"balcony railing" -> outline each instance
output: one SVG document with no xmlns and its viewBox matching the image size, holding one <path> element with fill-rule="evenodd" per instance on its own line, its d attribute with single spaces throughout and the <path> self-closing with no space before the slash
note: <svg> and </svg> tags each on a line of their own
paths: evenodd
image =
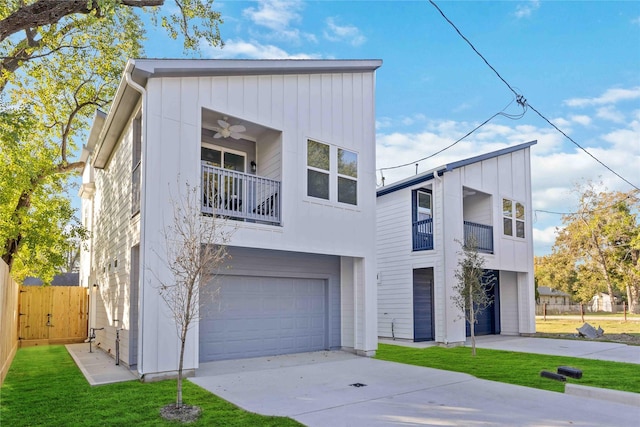
<svg viewBox="0 0 640 427">
<path fill-rule="evenodd" d="M 202 164 L 202 192 L 201 209 L 204 214 L 224 216 L 233 219 L 277 224 L 281 224 L 281 206 L 280 202 L 281 182 L 270 179 Z"/>
<path fill-rule="evenodd" d="M 466 245 L 471 237 L 471 236 L 475 236 L 476 243 L 478 248 L 478 252 L 489 253 L 494 253 L 493 240 L 493 227 L 491 226 L 464 221 L 464 240 Z"/>
<path fill-rule="evenodd" d="M 433 250 L 433 221 L 430 217 L 429 219 L 418 221 L 413 223 L 412 231 L 413 239 L 413 251 L 426 250 Z"/>
</svg>

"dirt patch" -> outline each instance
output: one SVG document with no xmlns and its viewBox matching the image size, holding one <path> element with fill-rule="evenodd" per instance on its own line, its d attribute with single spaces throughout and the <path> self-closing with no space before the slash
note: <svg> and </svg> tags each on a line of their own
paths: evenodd
<svg viewBox="0 0 640 427">
<path fill-rule="evenodd" d="M 182 423 L 190 423 L 196 421 L 199 417 L 201 412 L 201 408 L 197 406 L 187 405 L 183 405 L 179 407 L 174 403 L 161 407 L 160 413 L 163 418 L 170 421 L 178 421 Z"/>
<path fill-rule="evenodd" d="M 577 340 L 590 341 L 596 341 L 613 342 L 626 344 L 631 345 L 636 345 L 640 346 L 640 334 L 627 334 L 623 333 L 619 334 L 605 334 L 599 338 L 589 339 L 581 337 L 576 334 L 550 333 L 536 333 L 535 336 L 542 338 L 573 339 Z"/>
</svg>

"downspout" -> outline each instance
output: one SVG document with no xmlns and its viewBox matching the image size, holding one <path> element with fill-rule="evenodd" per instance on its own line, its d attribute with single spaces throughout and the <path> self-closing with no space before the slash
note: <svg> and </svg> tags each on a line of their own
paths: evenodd
<svg viewBox="0 0 640 427">
<path fill-rule="evenodd" d="M 140 93 L 142 97 L 141 111 L 142 113 L 142 130 L 141 135 L 142 141 L 140 173 L 141 178 L 140 189 L 140 244 L 138 270 L 138 323 L 138 348 L 137 352 L 138 364 L 138 371 L 141 379 L 145 376 L 144 366 L 144 358 L 142 357 L 144 350 L 144 329 L 143 325 L 144 321 L 144 274 L 143 274 L 145 262 L 145 252 L 144 248 L 145 244 L 145 228 L 142 215 L 143 211 L 143 204 L 145 189 L 145 174 L 146 170 L 145 163 L 146 155 L 145 155 L 147 135 L 147 116 L 146 112 L 147 98 L 147 90 L 132 79 L 131 73 L 135 67 L 135 61 L 132 59 L 127 62 L 124 73 L 126 83 L 133 89 Z"/>
<path fill-rule="evenodd" d="M 443 268 L 445 268 L 445 271 L 441 273 L 441 276 L 445 278 L 445 283 L 443 287 L 445 294 L 445 300 L 447 295 L 446 282 L 446 252 L 443 245 L 440 246 L 443 246 L 436 249 L 441 252 L 443 257 L 442 264 Z M 439 188 L 442 192 L 442 178 L 439 174 L 439 170 L 435 170 L 433 173 L 438 188 L 434 188 L 434 194 Z M 443 314 L 445 325 L 444 330 L 447 330 L 446 324 L 448 319 L 447 314 L 447 308 L 448 304 L 446 300 L 445 303 L 441 305 L 443 308 L 444 313 Z M 448 345 L 448 336 L 445 335 L 443 340 L 445 345 Z M 444 216 L 444 195 L 442 201 L 442 216 Z M 434 334 L 434 340 L 436 340 L 436 336 L 438 332 L 438 327 L 436 324 L 436 330 Z M 437 236 L 438 241 L 442 241 L 443 237 L 442 235 Z M 436 238 L 435 233 L 434 234 L 434 247 Z M 434 282 L 435 282 L 437 275 L 434 274 Z M 441 234 L 445 231 L 443 226 L 442 232 Z M 442 217 L 439 221 L 442 222 Z M 436 229 L 434 225 L 434 231 Z"/>
</svg>

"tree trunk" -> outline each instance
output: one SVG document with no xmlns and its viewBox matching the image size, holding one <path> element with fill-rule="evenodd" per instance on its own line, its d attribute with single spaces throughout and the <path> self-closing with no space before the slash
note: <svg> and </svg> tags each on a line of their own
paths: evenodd
<svg viewBox="0 0 640 427">
<path fill-rule="evenodd" d="M 476 356 L 476 352 L 475 331 L 475 315 L 473 301 L 473 294 L 471 291 L 469 296 L 470 316 L 470 332 L 472 348 L 472 356 Z"/>
<path fill-rule="evenodd" d="M 2 258 L 8 266 L 10 272 L 11 270 L 14 259 L 19 249 L 23 237 L 21 232 L 18 232 L 18 235 L 14 237 L 8 237 L 5 241 L 3 247 L 4 249 L 2 254 Z M 20 215 L 20 211 L 30 208 L 31 203 L 31 197 L 32 191 L 23 191 L 14 210 L 13 215 L 14 219 L 18 225 L 18 229 L 20 229 L 21 222 Z"/>
<path fill-rule="evenodd" d="M 603 272 L 607 286 L 607 291 L 610 298 L 611 304 L 611 312 L 616 314 L 616 308 L 615 299 L 613 291 L 613 284 L 611 278 L 609 274 L 607 260 L 605 255 L 601 249 L 598 238 L 592 233 L 593 240 L 595 245 Z"/>
<path fill-rule="evenodd" d="M 184 353 L 187 331 L 185 327 L 181 332 L 181 346 L 180 351 L 178 372 L 177 387 L 176 407 L 181 408 L 183 404 L 182 391 L 183 366 Z"/>
</svg>

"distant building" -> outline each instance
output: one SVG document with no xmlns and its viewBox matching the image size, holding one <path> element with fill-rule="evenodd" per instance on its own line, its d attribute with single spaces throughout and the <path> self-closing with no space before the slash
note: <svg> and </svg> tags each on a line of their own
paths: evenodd
<svg viewBox="0 0 640 427">
<path fill-rule="evenodd" d="M 608 312 L 612 312 L 612 304 L 611 297 L 608 293 L 599 292 L 590 300 L 589 304 L 591 311 L 596 312 L 601 311 Z M 614 296 L 613 304 L 616 304 L 616 297 Z"/>
<path fill-rule="evenodd" d="M 544 286 L 540 286 L 538 289 L 538 304 L 564 305 L 568 305 L 571 304 L 571 296 L 565 292 L 561 291 L 548 287 Z"/>
</svg>

